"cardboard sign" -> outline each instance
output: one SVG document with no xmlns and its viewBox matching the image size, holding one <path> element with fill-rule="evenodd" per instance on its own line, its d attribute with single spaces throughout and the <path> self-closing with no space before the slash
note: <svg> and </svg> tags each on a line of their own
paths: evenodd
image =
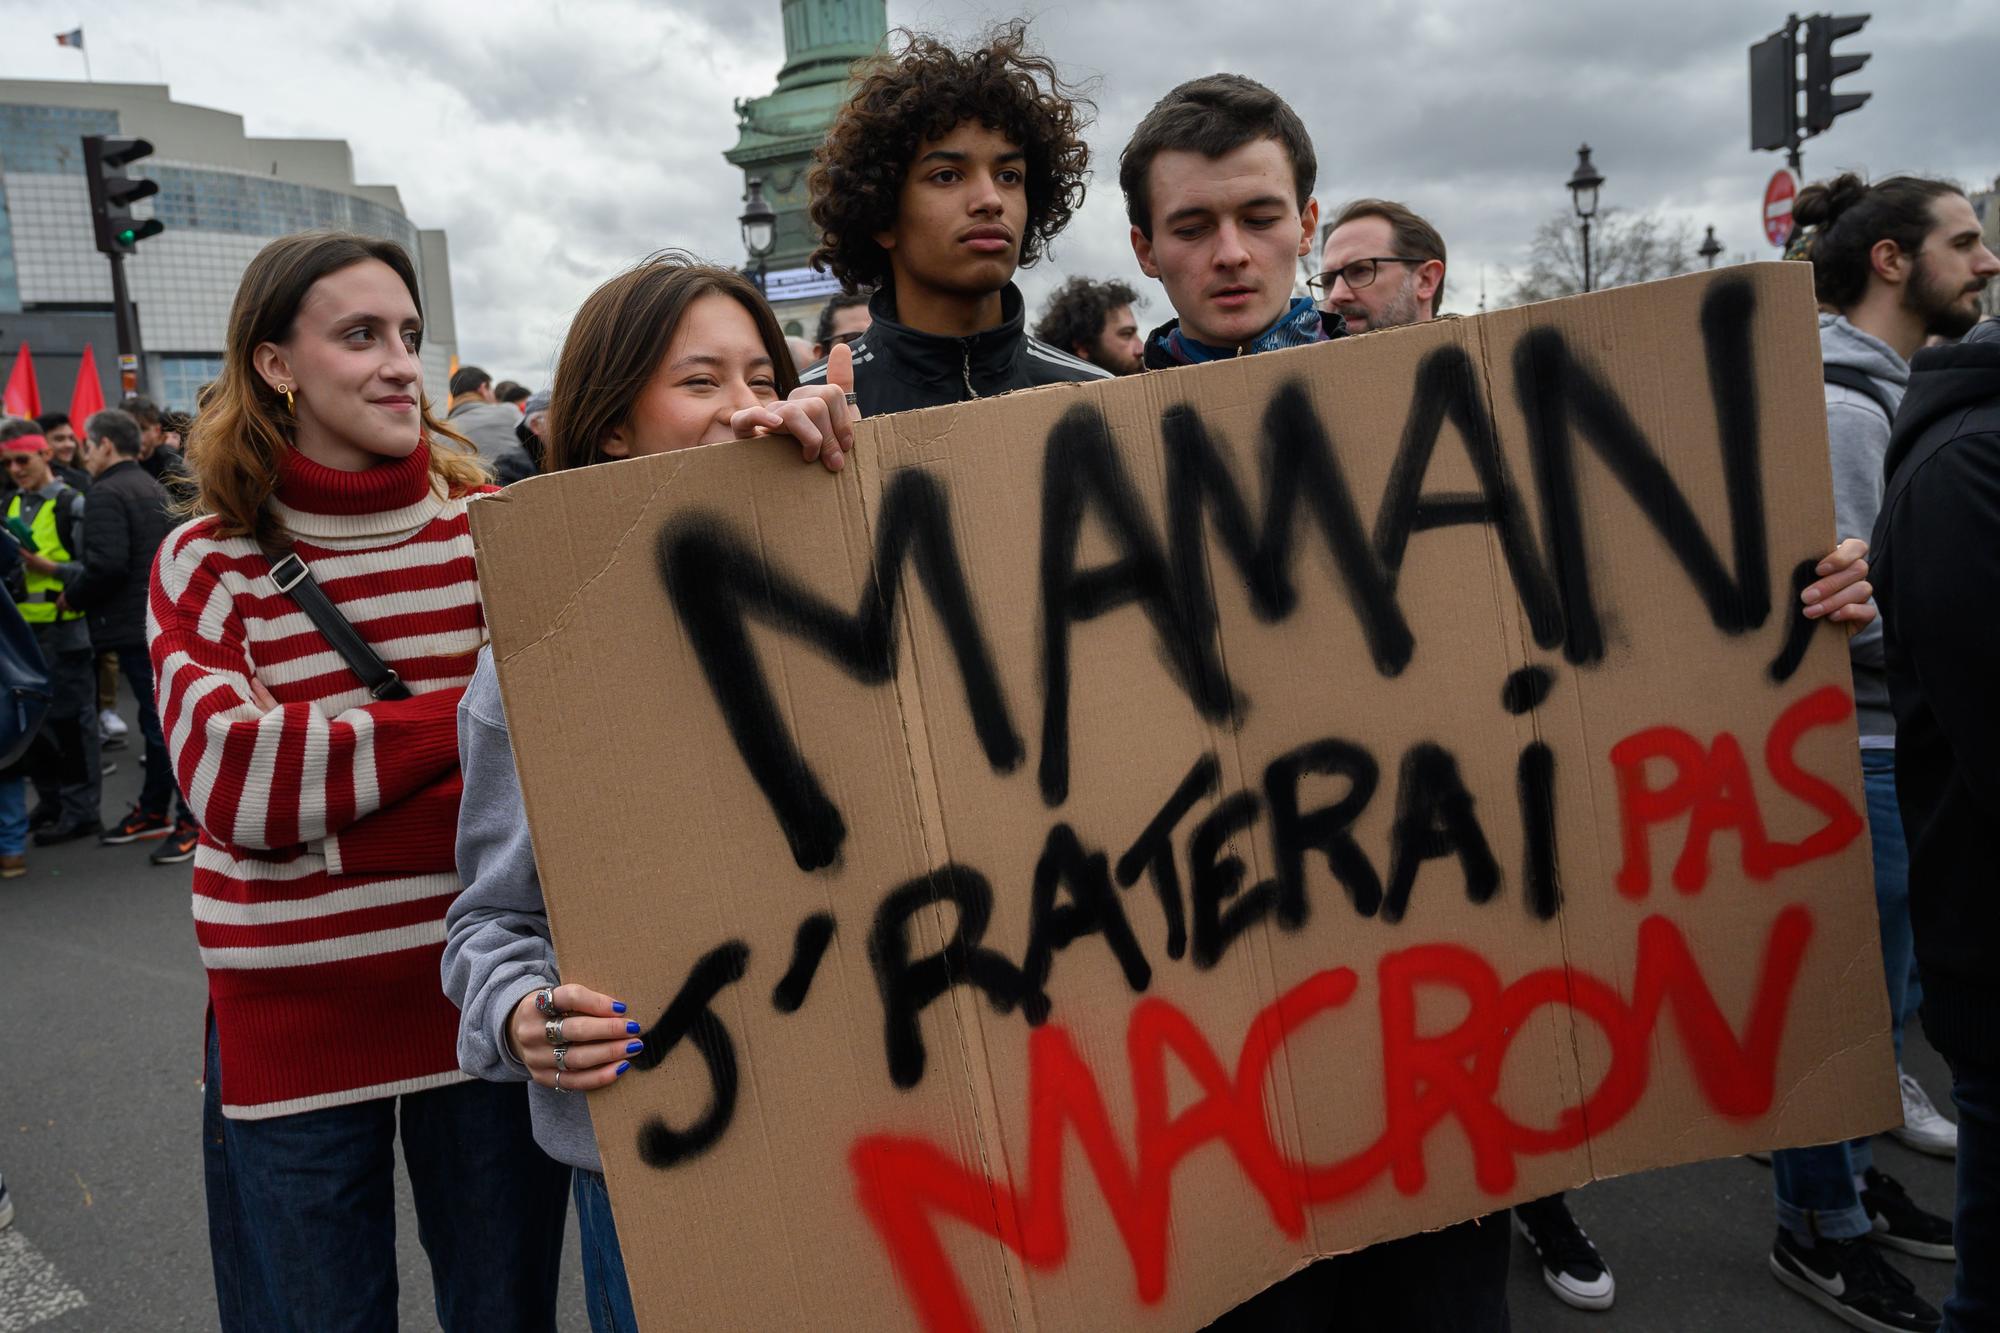
<svg viewBox="0 0 2000 1333">
<path fill-rule="evenodd" d="M 1309 1261 L 1625 1171 L 1877 1131 L 1898 1115 L 1843 633 L 1802 619 L 1796 594 L 1834 538 L 1810 269 L 1772 263 L 1136 378 L 1049 389 L 865 422 L 848 470 L 830 477 L 782 441 L 717 446 L 527 481 L 473 510 L 488 617 L 564 976 L 632 1001 L 649 1043 L 630 1074 L 590 1100 L 639 1317 L 650 1328 L 1194 1329 Z"/>
</svg>

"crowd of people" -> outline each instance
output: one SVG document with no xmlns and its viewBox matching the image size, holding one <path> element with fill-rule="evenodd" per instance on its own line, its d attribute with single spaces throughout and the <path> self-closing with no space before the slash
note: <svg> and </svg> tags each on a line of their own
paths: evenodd
<svg viewBox="0 0 2000 1333">
<path fill-rule="evenodd" d="M 12 492 L 0 560 L 57 681 L 43 744 L 0 784 L 0 876 L 22 873 L 25 842 L 161 840 L 155 861 L 193 860 L 195 931 L 209 986 L 203 1149 L 213 1269 L 225 1329 L 394 1323 L 393 1148 L 402 1140 L 440 1321 L 448 1329 L 553 1328 L 567 1194 L 576 1204 L 592 1329 L 635 1327 L 588 1105 L 643 1049 L 626 1004 L 558 971 L 480 603 L 466 509 L 495 484 L 697 445 L 783 435 L 809 465 L 839 471 L 861 417 L 1300 346 L 1437 318 L 1448 269 L 1444 237 L 1401 202 L 1358 197 L 1321 228 L 1314 145 L 1280 95 L 1233 73 L 1196 78 L 1165 93 L 1126 143 L 1117 166 L 1138 269 L 1159 285 L 1172 316 L 1143 336 L 1131 284 L 1075 278 L 1058 288 L 1032 334 L 1014 273 L 1044 255 L 1084 197 L 1088 107 L 1015 23 L 964 49 L 921 35 L 861 72 L 808 177 L 818 262 L 844 283 L 807 340 L 787 338 L 756 288 L 735 271 L 665 251 L 602 284 L 577 310 L 544 393 L 460 368 L 439 418 L 422 384 L 420 292 L 409 256 L 395 243 L 330 232 L 282 238 L 251 261 L 231 310 L 225 364 L 190 424 L 135 399 L 85 422 L 0 423 Z M 2000 1041 L 1990 967 L 2000 936 L 1990 877 L 2000 796 L 2000 723 L 1988 686 L 2000 649 L 1979 594 L 2000 591 L 2000 343 L 1976 323 L 1978 293 L 2000 269 L 1962 192 L 1940 181 L 1841 177 L 1800 194 L 1794 254 L 1815 266 L 1840 542 L 1796 611 L 1849 629 L 1881 937 L 1896 1042 L 1914 1011 L 1952 1068 L 1957 1126 L 1904 1074 L 1905 1142 L 1959 1161 L 1954 1217 L 1921 1206 L 1872 1160 L 1868 1140 L 1775 1152 L 1773 1275 L 1855 1328 L 1973 1330 L 2000 1327 Z M 1512 1228 L 1527 1236 L 1554 1296 L 1586 1310 L 1614 1303 L 1612 1273 L 1560 1196 L 1314 1264 L 1220 1319 L 1216 1329 L 1504 1330 Z M 123 822 L 102 827 L 98 786 L 116 715 L 103 690 L 107 660 L 136 697 L 147 783 Z M 1939 1312 L 1882 1251 L 1957 1263 L 1954 1293 Z M 1317 274 L 1298 292 L 1298 261 L 1317 255 Z"/>
</svg>

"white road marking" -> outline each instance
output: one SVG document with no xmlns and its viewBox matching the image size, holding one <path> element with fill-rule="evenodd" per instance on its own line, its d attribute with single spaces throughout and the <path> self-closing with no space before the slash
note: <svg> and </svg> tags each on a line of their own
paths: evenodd
<svg viewBox="0 0 2000 1333">
<path fill-rule="evenodd" d="M 83 1307 L 88 1303 L 81 1292 L 67 1283 L 52 1265 L 16 1228 L 0 1231 L 0 1333 L 18 1333 Z"/>
</svg>

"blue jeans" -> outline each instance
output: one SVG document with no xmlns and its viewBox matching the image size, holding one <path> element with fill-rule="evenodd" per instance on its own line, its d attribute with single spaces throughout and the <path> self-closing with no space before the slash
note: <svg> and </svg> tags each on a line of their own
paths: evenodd
<svg viewBox="0 0 2000 1333">
<path fill-rule="evenodd" d="M 28 835 L 27 782 L 25 778 L 0 780 L 0 854 L 19 855 L 24 852 Z"/>
<path fill-rule="evenodd" d="M 144 744 L 143 766 L 144 776 L 139 806 L 148 815 L 171 816 L 190 824 L 195 822 L 184 798 L 178 790 L 164 738 L 155 700 L 153 668 L 145 645 L 127 645 L 113 649 L 120 670 L 134 693 L 139 713 L 139 725 Z"/>
<path fill-rule="evenodd" d="M 1944 1306 L 1943 1333 L 1982 1333 L 2000 1326 L 2000 1064 L 1948 1059 L 1953 1073 L 1953 1095 L 1959 1114 L 1954 1241 L 1957 1251 L 1955 1286 Z"/>
<path fill-rule="evenodd" d="M 1903 1032 L 1912 997 L 1910 991 L 1913 953 L 1908 880 L 1909 856 L 1896 797 L 1893 749 L 1862 749 L 1861 754 L 1879 930 L 1894 1046 L 1900 1061 Z M 1846 1142 L 1777 1151 L 1771 1156 L 1778 1223 L 1797 1234 L 1843 1239 L 1867 1234 L 1871 1227 L 1852 1179 L 1872 1167 L 1872 1145 L 1866 1137 Z"/>
<path fill-rule="evenodd" d="M 573 1173 L 573 1191 L 578 1217 L 588 1319 L 592 1333 L 637 1333 L 638 1327 L 628 1287 L 627 1277 L 604 1176 L 578 1168 Z"/>
<path fill-rule="evenodd" d="M 568 1169 L 546 1157 L 532 1140 L 524 1085 L 471 1081 L 398 1097 L 259 1120 L 231 1120 L 222 1115 L 216 1035 L 210 1027 L 202 1134 L 210 1240 L 221 1327 L 227 1332 L 278 1330 L 395 1330 L 399 1322 L 393 1162 L 398 1120 L 417 1213 L 419 1238 L 430 1261 L 437 1319 L 444 1330 L 554 1330 Z"/>
</svg>

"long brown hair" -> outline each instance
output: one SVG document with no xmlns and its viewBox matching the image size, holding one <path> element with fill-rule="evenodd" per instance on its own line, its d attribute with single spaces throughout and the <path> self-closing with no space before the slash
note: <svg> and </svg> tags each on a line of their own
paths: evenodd
<svg viewBox="0 0 2000 1333">
<path fill-rule="evenodd" d="M 700 262 L 683 252 L 669 250 L 654 254 L 596 289 L 578 310 L 562 347 L 552 388 L 543 471 L 554 472 L 607 460 L 599 447 L 608 432 L 627 422 L 637 399 L 659 369 L 689 307 L 709 293 L 730 296 L 749 312 L 772 363 L 780 399 L 797 387 L 797 372 L 777 319 L 754 285 L 734 270 Z"/>
<path fill-rule="evenodd" d="M 309 290 L 321 277 L 372 259 L 388 265 L 401 279 L 421 315 L 422 301 L 415 269 L 405 249 L 393 242 L 349 233 L 316 231 L 282 237 L 263 248 L 247 266 L 231 309 L 222 372 L 205 393 L 187 444 L 187 459 L 199 486 L 191 511 L 216 515 L 221 536 L 250 536 L 266 547 L 283 546 L 289 540 L 267 504 L 278 483 L 280 457 L 292 446 L 293 424 L 283 400 L 254 368 L 254 354 L 259 344 L 285 342 Z M 432 415 L 429 398 L 420 392 L 420 412 L 433 478 L 453 494 L 463 494 L 489 480 L 467 442 Z"/>
</svg>

